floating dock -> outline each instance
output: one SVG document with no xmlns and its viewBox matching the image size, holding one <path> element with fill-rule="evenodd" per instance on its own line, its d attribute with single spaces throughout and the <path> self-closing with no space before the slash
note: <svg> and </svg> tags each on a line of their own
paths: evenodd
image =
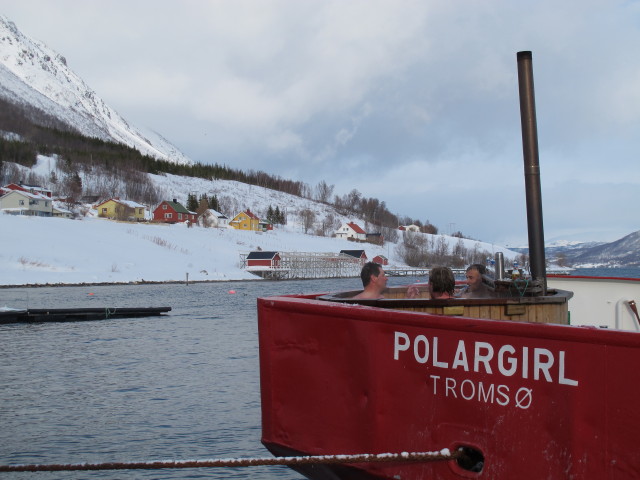
<svg viewBox="0 0 640 480">
<path fill-rule="evenodd" d="M 72 308 L 50 309 L 25 309 L 23 310 L 15 309 L 0 310 L 0 324 L 46 322 L 67 322 L 80 321 L 101 320 L 117 318 L 132 318 L 154 316 L 158 316 L 171 311 L 171 307 L 124 308 L 114 307 L 106 307 L 104 308 Z"/>
</svg>

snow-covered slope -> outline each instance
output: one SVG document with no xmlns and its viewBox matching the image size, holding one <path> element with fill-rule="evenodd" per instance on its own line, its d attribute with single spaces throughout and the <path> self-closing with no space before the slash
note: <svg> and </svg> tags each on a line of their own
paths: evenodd
<svg viewBox="0 0 640 480">
<path fill-rule="evenodd" d="M 0 228 L 3 232 L 3 248 L 0 254 L 0 285 L 123 282 L 150 281 L 185 281 L 188 277 L 189 281 L 254 279 L 258 278 L 240 268 L 240 254 L 259 248 L 264 250 L 335 251 L 345 248 L 353 248 L 353 244 L 344 240 L 316 237 L 293 232 L 276 231 L 265 234 L 227 229 L 189 227 L 185 225 L 129 224 L 94 218 L 78 220 L 0 215 Z M 367 252 L 374 253 L 374 249 L 367 248 Z"/>
<path fill-rule="evenodd" d="M 17 216 L 0 214 L 0 229 L 3 233 L 3 247 L 0 251 L 0 285 L 106 283 L 152 281 L 196 281 L 258 279 L 241 268 L 241 254 L 255 250 L 295 252 L 338 252 L 343 249 L 363 248 L 370 259 L 379 254 L 390 257 L 393 266 L 405 266 L 397 256 L 394 243 L 385 245 L 359 244 L 335 238 L 313 236 L 296 231 L 296 226 L 283 227 L 264 233 L 215 228 L 187 227 L 183 224 L 171 225 L 125 223 L 90 217 L 80 220 Z"/>
<path fill-rule="evenodd" d="M 405 266 L 396 249 L 397 243 L 388 242 L 383 246 L 305 234 L 300 213 L 307 208 L 315 213 L 316 226 L 331 219 L 339 226 L 341 222 L 359 220 L 341 216 L 330 206 L 284 193 L 233 181 L 201 179 L 168 175 L 150 175 L 152 182 L 170 199 L 175 198 L 185 204 L 188 193 L 214 195 L 230 204 L 236 202 L 234 211 L 222 211 L 231 218 L 241 210 L 248 208 L 263 217 L 269 206 L 277 206 L 286 213 L 287 224 L 269 232 L 261 233 L 195 226 L 124 223 L 95 218 L 95 213 L 80 220 L 56 218 L 18 217 L 0 213 L 0 230 L 3 234 L 3 247 L 0 251 L 0 285 L 99 283 L 150 281 L 182 281 L 188 277 L 190 281 L 257 279 L 241 268 L 241 254 L 256 250 L 292 252 L 338 252 L 344 249 L 364 249 L 368 258 L 385 255 L 393 266 Z M 56 158 L 40 156 L 33 170 L 15 164 L 25 177 L 41 178 L 43 186 L 55 190 L 55 185 L 47 183 L 52 169 L 56 168 Z M 464 246 L 471 251 L 475 248 L 493 253 L 501 250 L 507 259 L 514 259 L 518 254 L 501 247 L 463 238 Z M 451 249 L 460 241 L 457 237 L 424 235 L 434 244 L 443 239 Z M 83 172 L 83 186 L 89 189 L 96 179 Z"/>
<path fill-rule="evenodd" d="M 125 144 L 153 157 L 178 163 L 193 163 L 174 146 L 161 136 L 152 132 L 144 132 L 129 123 L 107 104 L 77 75 L 68 66 L 65 58 L 42 43 L 26 36 L 10 21 L 0 14 L 0 96 L 14 103 L 33 106 L 71 126 L 84 135 Z"/>
</svg>

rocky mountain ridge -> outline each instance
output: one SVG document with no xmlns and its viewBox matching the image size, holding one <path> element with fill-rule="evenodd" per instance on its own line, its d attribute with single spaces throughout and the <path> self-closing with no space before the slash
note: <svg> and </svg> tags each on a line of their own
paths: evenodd
<svg viewBox="0 0 640 480">
<path fill-rule="evenodd" d="M 189 164 L 194 163 L 162 136 L 153 132 L 146 132 L 128 122 L 112 108 L 76 74 L 70 69 L 64 56 L 54 51 L 41 42 L 32 39 L 22 33 L 15 24 L 0 14 L 0 97 L 14 104 L 34 107 L 47 114 L 59 119 L 81 135 L 124 144 L 152 157 L 181 164 Z"/>
<path fill-rule="evenodd" d="M 613 242 L 601 244 L 587 244 L 582 248 L 569 250 L 565 252 L 566 259 L 574 265 L 582 265 L 605 266 L 615 267 L 622 266 L 631 266 L 635 267 L 640 266 L 640 231 L 636 231 L 620 239 Z"/>
<path fill-rule="evenodd" d="M 562 265 L 577 267 L 640 267 L 640 231 L 636 231 L 622 238 L 612 242 L 597 242 L 571 243 L 560 245 L 555 244 L 544 247 L 547 260 Z M 510 248 L 520 253 L 528 254 L 528 248 Z"/>
</svg>

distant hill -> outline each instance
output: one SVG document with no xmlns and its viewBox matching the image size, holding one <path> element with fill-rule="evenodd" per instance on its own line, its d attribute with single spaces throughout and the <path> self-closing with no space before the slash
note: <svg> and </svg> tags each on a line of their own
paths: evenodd
<svg viewBox="0 0 640 480">
<path fill-rule="evenodd" d="M 602 242 L 569 243 L 561 245 L 556 244 L 545 247 L 545 257 L 550 261 L 575 267 L 589 267 L 593 266 L 604 267 L 640 267 L 640 231 L 636 231 L 618 240 L 608 243 Z M 528 254 L 528 248 L 511 248 L 519 253 Z"/>
<path fill-rule="evenodd" d="M 582 265 L 591 264 L 601 266 L 622 266 L 635 267 L 640 266 L 640 231 L 636 231 L 620 239 L 610 243 L 591 245 L 585 245 L 583 248 L 565 252 L 566 257 L 573 265 Z"/>
</svg>

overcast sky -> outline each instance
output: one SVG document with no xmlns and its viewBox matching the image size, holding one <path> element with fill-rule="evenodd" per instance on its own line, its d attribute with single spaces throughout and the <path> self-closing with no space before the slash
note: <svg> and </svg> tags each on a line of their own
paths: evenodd
<svg viewBox="0 0 640 480">
<path fill-rule="evenodd" d="M 527 243 L 516 52 L 532 50 L 540 154 L 545 240 L 564 239 L 613 241 L 640 228 L 640 54 L 640 2 L 607 0 L 546 1 L 258 0 L 199 1 L 171 0 L 0 0 L 0 10 L 25 34 L 44 43 L 67 58 L 68 65 L 129 122 L 161 133 L 194 161 L 225 164 L 240 169 L 254 169 L 315 185 L 322 179 L 335 186 L 335 193 L 344 195 L 353 189 L 386 202 L 390 211 L 433 223 L 444 233 L 459 231 L 472 238 L 514 246 Z"/>
</svg>

